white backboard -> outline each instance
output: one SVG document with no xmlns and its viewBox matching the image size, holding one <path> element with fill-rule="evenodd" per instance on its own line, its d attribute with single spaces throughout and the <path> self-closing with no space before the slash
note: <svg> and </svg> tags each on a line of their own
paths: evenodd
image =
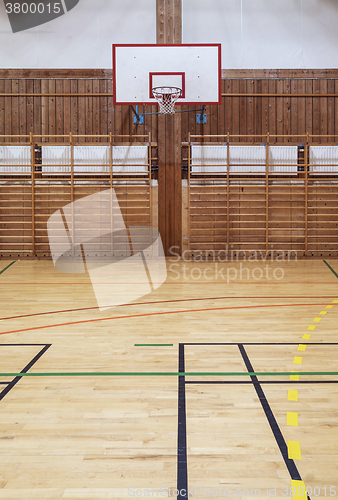
<svg viewBox="0 0 338 500">
<path fill-rule="evenodd" d="M 174 86 L 182 89 L 182 94 L 176 104 L 220 104 L 221 100 L 221 44 L 147 45 L 123 44 L 114 44 L 113 49 L 113 82 L 114 104 L 156 104 L 156 100 L 152 97 L 151 88 L 161 86 Z"/>
</svg>

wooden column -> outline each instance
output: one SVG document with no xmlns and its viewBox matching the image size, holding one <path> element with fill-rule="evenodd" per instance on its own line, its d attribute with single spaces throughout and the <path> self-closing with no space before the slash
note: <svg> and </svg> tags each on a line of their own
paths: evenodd
<svg viewBox="0 0 338 500">
<path fill-rule="evenodd" d="M 158 181 L 158 205 L 159 229 L 162 239 L 166 256 L 170 256 L 170 247 L 176 246 L 174 252 L 181 253 L 182 245 L 182 202 L 181 169 L 181 114 L 175 114 L 173 115 L 158 115 L 158 166 L 159 170 Z M 181 0 L 157 0 L 157 44 L 178 44 L 182 43 L 182 5 Z"/>
</svg>

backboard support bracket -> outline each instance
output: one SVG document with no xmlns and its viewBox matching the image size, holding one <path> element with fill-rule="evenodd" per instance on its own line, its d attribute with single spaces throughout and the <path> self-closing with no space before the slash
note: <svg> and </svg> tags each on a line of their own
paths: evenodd
<svg viewBox="0 0 338 500">
<path fill-rule="evenodd" d="M 144 115 L 138 113 L 138 105 L 136 105 L 136 110 L 131 104 L 130 106 L 134 114 L 133 117 L 133 123 L 137 125 L 144 124 Z"/>
<path fill-rule="evenodd" d="M 200 108 L 189 110 L 176 110 L 175 113 L 197 112 L 197 111 L 201 112 L 196 114 L 196 123 L 199 124 L 206 124 L 207 122 L 207 115 L 208 114 L 204 113 L 205 107 L 203 104 Z M 138 105 L 134 106 L 130 105 L 131 110 L 132 108 L 133 114 L 133 124 L 139 125 L 144 124 L 144 116 L 147 115 L 158 115 L 162 113 L 158 112 L 144 113 L 142 114 L 138 113 Z"/>
<path fill-rule="evenodd" d="M 207 122 L 207 115 L 205 112 L 204 114 L 205 106 L 203 105 L 202 104 L 201 113 L 196 114 L 196 123 L 199 124 L 206 124 Z"/>
</svg>

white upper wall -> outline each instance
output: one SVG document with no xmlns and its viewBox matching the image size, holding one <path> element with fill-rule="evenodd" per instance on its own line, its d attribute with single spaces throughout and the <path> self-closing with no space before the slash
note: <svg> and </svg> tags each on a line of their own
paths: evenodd
<svg viewBox="0 0 338 500">
<path fill-rule="evenodd" d="M 222 42 L 222 67 L 231 69 L 338 68 L 338 0 L 183 0 L 183 43 Z M 156 0 L 79 0 L 79 4 L 68 13 L 46 24 L 18 33 L 12 33 L 3 1 L 0 0 L 0 68 L 112 68 L 112 43 L 156 43 Z"/>
<path fill-rule="evenodd" d="M 78 5 L 63 16 L 35 28 L 13 34 L 9 22 L 3 1 L 0 0 L 0 67 L 7 68 L 112 68 L 112 43 L 156 43 L 156 0 L 80 0 Z"/>
<path fill-rule="evenodd" d="M 338 0 L 183 0 L 183 43 L 222 42 L 222 69 L 265 69 L 338 68 Z"/>
</svg>

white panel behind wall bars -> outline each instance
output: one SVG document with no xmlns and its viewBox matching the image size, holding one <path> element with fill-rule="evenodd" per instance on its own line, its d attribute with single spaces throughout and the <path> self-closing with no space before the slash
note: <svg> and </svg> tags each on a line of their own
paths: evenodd
<svg viewBox="0 0 338 500">
<path fill-rule="evenodd" d="M 22 146 L 0 146 L 0 172 L 3 173 L 19 174 L 26 173 L 30 173 L 31 169 L 31 146 L 24 145 Z"/>
<path fill-rule="evenodd" d="M 147 173 L 149 171 L 148 158 L 148 145 L 143 145 L 139 146 L 113 146 L 113 169 L 114 173 L 126 173 L 130 174 L 139 172 L 143 173 Z"/>
<path fill-rule="evenodd" d="M 191 163 L 192 167 L 191 171 L 196 174 L 205 173 L 216 173 L 221 174 L 227 171 L 227 147 L 223 145 L 211 145 L 207 146 L 203 145 L 192 145 L 191 150 Z"/>
<path fill-rule="evenodd" d="M 298 168 L 297 166 L 298 162 L 298 146 L 277 146 L 269 146 L 269 172 L 276 173 L 288 173 L 297 174 Z"/>
<path fill-rule="evenodd" d="M 227 172 L 227 147 L 225 144 L 221 146 L 207 145 L 191 145 L 191 154 L 192 174 L 206 173 L 221 174 Z M 249 173 L 265 173 L 266 153 L 266 146 L 240 146 L 230 145 L 229 150 L 230 160 L 229 158 L 230 169 L 230 173 L 248 174 Z"/>
<path fill-rule="evenodd" d="M 234 172 L 235 173 L 244 174 L 253 173 L 251 174 L 260 173 L 264 173 L 266 168 L 265 166 L 266 162 L 266 146 L 243 146 L 237 145 L 235 146 L 230 146 L 229 150 L 230 158 L 230 173 Z"/>
<path fill-rule="evenodd" d="M 73 149 L 74 173 L 101 173 L 110 171 L 110 145 L 89 146 L 83 145 L 75 145 Z M 138 172 L 148 173 L 148 146 L 131 146 L 128 145 L 124 146 L 113 146 L 112 157 L 113 155 L 113 173 L 126 173 L 129 175 Z M 47 173 L 67 172 L 71 171 L 71 146 L 47 146 L 42 146 L 42 171 Z"/>
<path fill-rule="evenodd" d="M 50 173 L 65 172 L 71 172 L 71 147 L 68 145 L 53 146 L 51 145 L 44 145 L 41 149 L 42 167 L 42 171 Z"/>
<path fill-rule="evenodd" d="M 316 174 L 322 174 L 320 173 L 331 174 L 337 174 L 338 170 L 338 146 L 309 146 L 309 162 L 310 164 L 309 171 Z"/>
<path fill-rule="evenodd" d="M 94 146 L 82 146 L 76 145 L 73 152 L 74 158 L 74 173 L 85 172 L 83 173 L 104 172 L 110 172 L 110 145 Z"/>
</svg>

